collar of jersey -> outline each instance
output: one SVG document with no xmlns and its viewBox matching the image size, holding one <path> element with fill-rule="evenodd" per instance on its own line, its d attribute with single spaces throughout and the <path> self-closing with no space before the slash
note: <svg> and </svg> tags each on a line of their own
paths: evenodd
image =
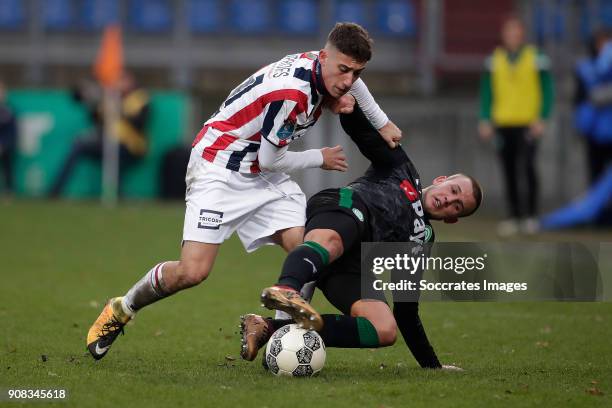
<svg viewBox="0 0 612 408">
<path fill-rule="evenodd" d="M 319 94 L 324 95 L 329 95 L 329 94 L 326 89 L 323 81 L 321 69 L 321 65 L 318 56 L 317 58 L 313 63 L 313 70 L 314 74 L 313 78 L 315 85 L 316 88 Z"/>
</svg>

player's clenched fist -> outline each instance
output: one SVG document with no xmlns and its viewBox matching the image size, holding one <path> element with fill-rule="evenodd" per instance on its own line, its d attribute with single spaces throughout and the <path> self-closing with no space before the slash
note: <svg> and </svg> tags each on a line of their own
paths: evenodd
<svg viewBox="0 0 612 408">
<path fill-rule="evenodd" d="M 347 171 L 348 166 L 344 152 L 342 147 L 338 145 L 334 147 L 327 147 L 320 149 L 323 157 L 323 163 L 321 167 L 323 169 L 328 170 Z"/>
<path fill-rule="evenodd" d="M 328 99 L 327 106 L 329 110 L 336 114 L 348 114 L 352 113 L 355 105 L 355 99 L 351 94 L 346 94 L 341 97 L 336 99 Z"/>
<path fill-rule="evenodd" d="M 389 120 L 383 127 L 379 129 L 379 132 L 383 138 L 392 149 L 398 146 L 400 141 L 402 137 L 402 132 L 393 122 Z"/>
</svg>

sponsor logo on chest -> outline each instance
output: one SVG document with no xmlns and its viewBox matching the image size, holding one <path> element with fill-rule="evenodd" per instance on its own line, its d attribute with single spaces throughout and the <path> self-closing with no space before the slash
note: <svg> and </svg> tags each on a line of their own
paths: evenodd
<svg viewBox="0 0 612 408">
<path fill-rule="evenodd" d="M 411 204 L 410 205 L 416 216 L 411 227 L 411 234 L 409 238 L 410 242 L 424 243 L 427 239 L 427 225 L 424 219 L 424 212 L 417 188 L 408 180 L 402 180 L 399 186 L 402 190 Z M 417 187 L 419 184 L 419 179 L 415 180 Z M 431 237 L 431 232 L 429 238 Z"/>
</svg>

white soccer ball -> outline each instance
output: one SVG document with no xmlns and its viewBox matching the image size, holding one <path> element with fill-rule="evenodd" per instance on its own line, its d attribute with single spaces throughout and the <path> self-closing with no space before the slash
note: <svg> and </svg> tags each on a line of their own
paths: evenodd
<svg viewBox="0 0 612 408">
<path fill-rule="evenodd" d="M 322 339 L 318 333 L 300 328 L 295 324 L 291 324 L 282 327 L 273 334 L 267 344 L 265 358 L 269 369 L 274 375 L 281 376 L 309 377 L 316 374 L 321 371 L 324 365 L 326 356 L 325 346 Z"/>
</svg>

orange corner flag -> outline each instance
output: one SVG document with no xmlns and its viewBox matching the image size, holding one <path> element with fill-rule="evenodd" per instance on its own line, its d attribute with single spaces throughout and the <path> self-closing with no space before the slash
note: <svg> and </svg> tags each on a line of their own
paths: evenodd
<svg viewBox="0 0 612 408">
<path fill-rule="evenodd" d="M 123 52 L 121 28 L 117 25 L 106 26 L 103 36 L 102 41 L 94 66 L 94 75 L 104 86 L 109 87 L 115 86 L 121 75 L 123 68 Z"/>
</svg>

